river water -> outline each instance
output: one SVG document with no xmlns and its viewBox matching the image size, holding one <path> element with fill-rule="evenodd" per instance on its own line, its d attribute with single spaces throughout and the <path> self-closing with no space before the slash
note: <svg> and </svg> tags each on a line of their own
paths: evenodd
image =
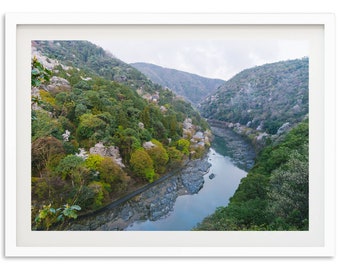
<svg viewBox="0 0 340 270">
<path fill-rule="evenodd" d="M 237 167 L 230 157 L 223 155 L 225 153 L 225 149 L 221 148 L 221 144 L 217 145 L 213 145 L 208 154 L 208 160 L 212 165 L 209 171 L 204 177 L 204 184 L 201 190 L 196 194 L 179 196 L 176 200 L 173 210 L 167 216 L 155 221 L 145 220 L 147 221 L 136 221 L 125 229 L 127 230 L 150 231 L 183 231 L 190 230 L 194 227 L 206 217 L 214 212 L 217 207 L 225 206 L 229 203 L 229 198 L 233 195 L 239 184 L 241 179 L 246 176 L 247 172 Z M 210 178 L 212 174 L 216 177 Z"/>
</svg>

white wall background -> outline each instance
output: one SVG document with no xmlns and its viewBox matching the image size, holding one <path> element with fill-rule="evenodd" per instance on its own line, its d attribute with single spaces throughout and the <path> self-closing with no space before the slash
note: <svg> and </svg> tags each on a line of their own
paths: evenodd
<svg viewBox="0 0 340 270">
<path fill-rule="evenodd" d="M 1 57 L 0 80 L 3 90 L 4 86 L 4 14 L 10 12 L 217 12 L 240 13 L 281 13 L 285 12 L 304 13 L 335 13 L 337 17 L 337 30 L 339 29 L 340 13 L 339 2 L 335 0 L 312 1 L 308 0 L 286 0 L 282 1 L 264 0 L 234 0 L 230 1 L 216 0 L 205 1 L 201 0 L 188 1 L 178 0 L 163 1 L 157 0 L 113 0 L 109 1 L 99 0 L 94 1 L 84 0 L 79 1 L 61 0 L 35 0 L 31 1 L 3 0 L 0 5 L 1 17 L 0 23 L 1 39 L 0 53 Z M 1 248 L 0 269 L 52 269 L 137 269 L 174 269 L 178 268 L 183 269 L 195 268 L 206 269 L 286 269 L 306 269 L 310 268 L 317 269 L 340 269 L 339 251 L 335 258 L 227 258 L 214 259 L 204 258 L 184 258 L 180 259 L 164 258 L 141 258 L 137 259 L 109 258 L 30 258 L 11 259 L 4 258 L 4 202 L 3 198 L 4 192 L 3 180 L 1 183 L 0 203 L 1 219 L 0 225 Z M 1 91 L 0 120 L 1 124 L 0 143 L 1 161 L 4 161 L 4 91 Z M 3 175 L 4 163 L 0 162 L 1 177 Z M 339 54 L 336 54 L 336 63 L 339 64 Z M 339 234 L 337 234 L 337 244 L 339 244 Z M 337 35 L 337 44 L 339 44 L 339 35 Z M 339 214 L 336 222 L 339 224 Z M 339 103 L 339 94 L 336 101 Z M 337 185 L 337 195 L 339 190 Z M 339 115 L 337 112 L 337 120 Z"/>
</svg>

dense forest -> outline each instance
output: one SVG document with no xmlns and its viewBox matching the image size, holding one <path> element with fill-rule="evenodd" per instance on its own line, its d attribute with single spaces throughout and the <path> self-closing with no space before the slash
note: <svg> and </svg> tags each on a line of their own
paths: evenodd
<svg viewBox="0 0 340 270">
<path fill-rule="evenodd" d="M 309 205 L 308 201 L 309 189 L 309 180 L 308 145 L 309 139 L 308 119 L 306 119 L 289 132 L 283 135 L 275 142 L 273 142 L 264 148 L 257 157 L 254 166 L 242 180 L 237 190 L 230 200 L 228 206 L 218 208 L 214 214 L 204 219 L 194 230 L 235 230 L 239 231 L 246 230 L 308 230 L 309 226 Z"/>
<path fill-rule="evenodd" d="M 69 218 L 75 218 L 80 214 L 95 210 L 142 185 L 152 182 L 189 158 L 199 158 L 209 146 L 209 133 L 207 124 L 189 104 L 169 90 L 153 83 L 137 70 L 106 52 L 101 48 L 86 41 L 32 41 L 31 82 L 32 108 L 32 228 L 44 230 Z M 200 138 L 193 136 L 198 132 L 205 135 Z"/>
<path fill-rule="evenodd" d="M 244 70 L 239 73 L 219 87 L 216 93 L 208 97 L 200 103 L 198 107 L 202 115 L 207 118 L 237 124 L 251 129 L 265 132 L 268 134 L 276 134 L 283 125 L 293 125 L 302 121 L 308 112 L 309 59 L 303 57 L 302 59 L 290 60 L 267 64 Z"/>
<path fill-rule="evenodd" d="M 207 78 L 186 72 L 181 71 L 174 69 L 166 68 L 152 64 L 146 63 L 132 63 L 131 65 L 136 68 L 151 79 L 154 82 L 170 89 L 176 93 L 177 95 L 182 96 L 188 101 L 195 105 L 196 105 L 204 99 L 212 94 L 216 91 L 218 87 L 222 85 L 225 81 L 218 79 L 213 79 Z"/>
</svg>

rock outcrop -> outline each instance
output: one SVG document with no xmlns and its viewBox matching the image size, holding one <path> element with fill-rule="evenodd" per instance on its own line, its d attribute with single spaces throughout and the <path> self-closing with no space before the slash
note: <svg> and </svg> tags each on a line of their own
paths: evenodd
<svg viewBox="0 0 340 270">
<path fill-rule="evenodd" d="M 95 146 L 90 148 L 90 154 L 97 154 L 104 157 L 109 157 L 122 168 L 126 166 L 122 163 L 122 159 L 119 152 L 119 148 L 115 146 L 104 146 L 102 142 L 100 142 L 95 145 Z"/>
</svg>

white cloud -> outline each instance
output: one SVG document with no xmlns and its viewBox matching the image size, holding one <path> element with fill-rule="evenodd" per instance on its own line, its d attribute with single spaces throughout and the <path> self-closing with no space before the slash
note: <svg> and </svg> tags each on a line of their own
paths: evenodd
<svg viewBox="0 0 340 270">
<path fill-rule="evenodd" d="M 241 40 L 133 40 L 91 41 L 109 51 L 118 58 L 127 63 L 140 62 L 147 62 L 165 67 L 177 69 L 212 78 L 219 78 L 227 80 L 244 69 L 265 64 L 283 60 L 300 58 L 308 55 L 308 42 L 299 40 L 245 40 Z"/>
</svg>

